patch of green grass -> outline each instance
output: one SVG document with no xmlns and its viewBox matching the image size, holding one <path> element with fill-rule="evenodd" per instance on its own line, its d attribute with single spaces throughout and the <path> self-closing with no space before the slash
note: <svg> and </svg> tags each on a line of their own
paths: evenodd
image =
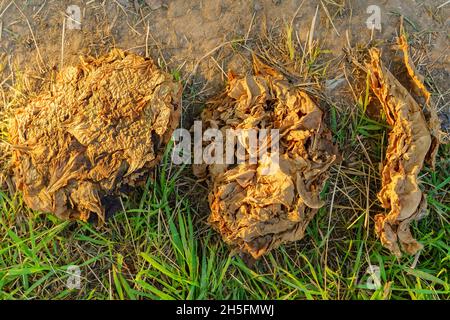
<svg viewBox="0 0 450 320">
<path fill-rule="evenodd" d="M 189 199 L 178 192 L 178 185 L 183 181 L 182 168 L 172 166 L 167 152 L 154 180 L 149 180 L 139 197 L 124 199 L 125 211 L 113 217 L 106 227 L 98 229 L 90 224 L 78 222 L 60 222 L 54 217 L 30 211 L 24 207 L 19 196 L 12 198 L 0 192 L 0 298 L 5 299 L 66 299 L 70 298 L 91 299 L 366 299 L 449 299 L 449 291 L 447 266 L 449 258 L 448 234 L 449 230 L 448 217 L 448 162 L 445 158 L 438 164 L 438 173 L 424 172 L 424 184 L 434 186 L 427 195 L 430 202 L 430 215 L 415 225 L 413 233 L 425 245 L 416 265 L 412 268 L 415 257 L 406 256 L 398 260 L 385 250 L 364 225 L 364 219 L 358 219 L 354 222 L 346 216 L 334 217 L 339 210 L 331 212 L 333 224 L 328 228 L 329 210 L 322 208 L 309 226 L 304 240 L 281 247 L 259 261 L 251 268 L 229 250 L 212 230 L 200 233 L 207 212 L 197 212 Z M 67 271 L 70 265 L 79 265 L 81 272 L 81 288 L 69 290 L 66 285 L 71 276 Z M 378 266 L 380 271 L 380 288 L 374 289 L 369 284 L 374 283 L 366 271 L 369 265 Z M 338 177 L 335 173 L 323 193 L 326 198 L 331 192 Z"/>
</svg>

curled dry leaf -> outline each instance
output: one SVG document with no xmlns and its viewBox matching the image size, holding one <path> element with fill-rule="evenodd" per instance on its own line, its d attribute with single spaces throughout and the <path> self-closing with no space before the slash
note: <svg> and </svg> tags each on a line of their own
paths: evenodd
<svg viewBox="0 0 450 320">
<path fill-rule="evenodd" d="M 50 91 L 41 92 L 25 106 L 17 111 L 10 127 L 10 142 L 13 147 L 12 166 L 16 186 L 22 192 L 25 203 L 32 209 L 53 213 L 60 218 L 87 220 L 94 213 L 100 223 L 104 221 L 106 212 L 118 210 L 118 195 L 145 180 L 149 174 L 149 169 L 157 164 L 172 133 L 179 123 L 181 86 L 172 80 L 170 75 L 161 71 L 151 60 L 116 49 L 97 59 L 89 58 L 81 61 L 81 65 L 66 68 L 60 73 Z"/>
<path fill-rule="evenodd" d="M 255 75 L 241 76 L 230 74 L 228 88 L 218 99 L 211 101 L 202 114 L 203 125 L 207 128 L 216 128 L 222 131 L 225 140 L 227 129 L 242 130 L 238 139 L 246 151 L 246 158 L 244 162 L 232 165 L 221 164 L 198 165 L 194 171 L 197 176 L 208 176 L 211 187 L 209 198 L 211 213 L 208 221 L 221 235 L 224 241 L 242 253 L 249 254 L 256 259 L 283 243 L 299 240 L 304 236 L 305 229 L 320 207 L 324 204 L 319 195 L 327 178 L 330 167 L 337 159 L 337 148 L 331 143 L 331 134 L 325 127 L 323 121 L 323 113 L 307 93 L 293 86 L 279 73 L 255 59 L 254 65 Z M 245 138 L 246 129 L 255 129 L 259 140 L 257 148 L 252 150 Z M 262 135 L 262 129 L 276 129 L 279 133 L 278 148 L 274 148 L 274 136 L 269 134 Z M 255 161 L 250 161 L 250 155 L 261 154 L 262 148 L 267 148 L 267 152 Z M 279 149 L 279 161 L 273 162 L 275 150 Z M 238 152 L 236 146 L 234 153 Z"/>
<path fill-rule="evenodd" d="M 426 159 L 433 169 L 435 168 L 435 160 L 440 144 L 444 143 L 445 136 L 441 130 L 441 124 L 435 107 L 431 101 L 431 94 L 425 86 L 424 83 L 424 78 L 417 70 L 409 54 L 409 48 L 406 36 L 403 34 L 398 37 L 398 46 L 402 53 L 404 63 L 408 74 L 411 80 L 413 92 L 414 91 L 425 99 L 425 107 L 428 112 L 425 116 L 427 121 L 431 136 L 431 146 L 428 152 Z"/>
<path fill-rule="evenodd" d="M 382 188 L 378 195 L 383 207 L 390 210 L 388 214 L 378 214 L 375 218 L 375 227 L 383 245 L 389 249 L 397 256 L 401 256 L 401 249 L 407 253 L 413 254 L 422 248 L 421 244 L 414 239 L 410 231 L 410 222 L 419 219 L 426 210 L 426 198 L 418 186 L 418 175 L 431 148 L 433 139 L 430 133 L 429 125 L 423 115 L 421 107 L 408 91 L 391 73 L 382 63 L 379 50 L 373 47 L 370 51 L 370 62 L 368 66 L 371 88 L 380 102 L 386 115 L 387 121 L 392 127 L 389 137 L 385 163 L 382 172 Z M 412 67 L 407 58 L 404 59 L 408 66 L 409 73 L 420 90 L 426 90 L 417 73 Z M 435 151 L 431 151 L 431 156 L 435 156 Z M 425 99 L 429 100 L 429 93 Z M 407 50 L 403 53 L 407 56 Z"/>
</svg>

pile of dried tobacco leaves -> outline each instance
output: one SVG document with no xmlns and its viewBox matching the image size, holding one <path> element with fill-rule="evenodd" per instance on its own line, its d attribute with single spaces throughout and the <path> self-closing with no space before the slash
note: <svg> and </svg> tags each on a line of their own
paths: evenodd
<svg viewBox="0 0 450 320">
<path fill-rule="evenodd" d="M 331 143 L 331 135 L 323 123 L 323 113 L 307 93 L 293 86 L 284 76 L 255 59 L 254 63 L 255 75 L 241 76 L 230 74 L 228 87 L 225 92 L 209 104 L 202 114 L 203 125 L 207 128 L 219 128 L 225 137 L 227 129 L 240 130 L 243 134 L 238 137 L 245 149 L 248 156 L 245 162 L 236 165 L 214 164 L 199 166 L 194 172 L 199 176 L 208 176 L 211 187 L 209 202 L 211 210 L 209 221 L 227 243 L 244 253 L 257 258 L 283 243 L 299 240 L 304 236 L 305 228 L 317 212 L 324 204 L 319 195 L 327 178 L 330 167 L 337 159 L 337 148 Z M 266 146 L 272 146 L 271 136 L 265 135 L 258 146 L 257 154 L 262 147 L 269 149 L 265 157 L 258 158 L 256 163 L 251 163 L 248 158 L 254 153 L 245 142 L 245 133 L 247 129 L 265 130 L 276 129 L 279 133 L 279 143 L 276 151 Z M 274 164 L 271 152 L 279 152 L 279 160 Z"/>
<path fill-rule="evenodd" d="M 108 211 L 117 209 L 118 195 L 145 180 L 149 174 L 149 169 L 157 164 L 173 131 L 178 125 L 180 114 L 181 85 L 172 80 L 172 76 L 161 71 L 151 60 L 116 49 L 97 59 L 90 58 L 82 61 L 80 65 L 66 68 L 59 73 L 51 90 L 42 92 L 26 105 L 16 111 L 10 128 L 9 137 L 12 148 L 12 165 L 15 186 L 22 192 L 25 203 L 34 210 L 53 213 L 60 218 L 88 220 L 92 214 L 102 223 Z"/>
<path fill-rule="evenodd" d="M 419 103 L 382 63 L 379 49 L 373 48 L 369 51 L 370 60 L 367 64 L 372 90 L 382 105 L 388 124 L 392 126 L 389 137 L 385 163 L 382 172 L 382 188 L 378 195 L 383 207 L 390 210 L 387 214 L 378 214 L 375 218 L 375 229 L 383 245 L 389 249 L 397 256 L 401 256 L 401 250 L 409 254 L 414 254 L 423 247 L 412 235 L 410 231 L 410 222 L 419 219 L 426 213 L 427 201 L 419 186 L 418 176 L 426 159 L 434 167 L 435 158 L 440 141 L 440 123 L 435 110 L 430 104 L 430 95 L 423 83 L 423 79 L 417 72 L 409 56 L 407 43 L 404 34 L 397 39 L 403 54 L 403 60 L 414 91 L 422 94 L 425 99 L 425 105 L 429 111 L 428 122 Z"/>
</svg>

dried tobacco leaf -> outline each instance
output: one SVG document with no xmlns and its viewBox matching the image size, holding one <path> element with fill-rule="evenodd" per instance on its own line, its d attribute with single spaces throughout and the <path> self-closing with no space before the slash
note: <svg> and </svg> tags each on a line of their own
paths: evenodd
<svg viewBox="0 0 450 320">
<path fill-rule="evenodd" d="M 401 256 L 401 249 L 407 253 L 414 254 L 423 247 L 414 239 L 410 231 L 410 224 L 412 220 L 417 220 L 424 214 L 427 205 L 426 198 L 418 186 L 418 175 L 432 146 L 432 137 L 421 107 L 408 91 L 391 73 L 382 63 L 379 50 L 374 48 L 369 51 L 371 61 L 367 64 L 370 77 L 371 88 L 379 100 L 386 115 L 387 121 L 393 128 L 389 135 L 389 140 L 386 155 L 386 159 L 382 173 L 382 188 L 378 195 L 383 207 L 390 210 L 388 214 L 378 214 L 375 218 L 375 229 L 381 240 L 382 244 L 393 252 L 396 256 Z M 415 70 L 414 83 L 421 83 Z M 425 88 L 422 83 L 418 88 Z"/>
<path fill-rule="evenodd" d="M 435 107 L 431 101 L 431 94 L 425 86 L 424 83 L 424 78 L 417 70 L 409 54 L 409 46 L 405 34 L 403 34 L 398 37 L 398 46 L 402 53 L 404 63 L 413 86 L 413 90 L 425 98 L 425 106 L 428 113 L 425 117 L 427 121 L 432 140 L 431 147 L 426 158 L 434 170 L 435 166 L 435 160 L 440 144 L 444 143 L 444 136 L 441 130 L 441 124 Z"/>
<path fill-rule="evenodd" d="M 307 93 L 295 87 L 279 73 L 255 59 L 254 66 L 254 75 L 245 76 L 229 75 L 229 83 L 225 92 L 207 106 L 202 115 L 203 125 L 207 128 L 219 128 L 225 138 L 227 129 L 239 130 L 256 129 L 261 140 L 257 150 L 250 150 L 244 133 L 239 139 L 246 150 L 247 157 L 245 162 L 232 165 L 222 164 L 203 165 L 195 167 L 194 173 L 199 176 L 208 176 L 211 187 L 209 198 L 211 213 L 208 221 L 221 235 L 225 242 L 245 254 L 249 254 L 256 259 L 281 244 L 303 238 L 306 227 L 318 210 L 324 204 L 319 195 L 328 176 L 329 167 L 337 160 L 337 148 L 331 143 L 331 134 L 324 126 L 322 112 Z M 273 137 L 269 135 L 261 139 L 262 129 L 277 129 L 279 133 L 279 160 L 277 164 L 272 161 L 275 149 L 270 147 Z M 259 158 L 252 164 L 250 160 L 250 154 L 258 154 L 264 146 L 268 147 L 265 156 Z"/>
<path fill-rule="evenodd" d="M 179 121 L 181 85 L 172 80 L 170 75 L 161 71 L 151 60 L 117 49 L 97 59 L 89 58 L 81 61 L 81 65 L 66 68 L 60 72 L 52 89 L 40 93 L 25 106 L 17 111 L 10 127 L 10 142 L 13 147 L 12 165 L 16 187 L 22 192 L 25 203 L 34 210 L 53 213 L 60 218 L 88 220 L 93 213 L 101 224 L 109 210 L 117 210 L 118 195 L 145 180 L 151 168 L 157 164 L 172 133 Z"/>
</svg>

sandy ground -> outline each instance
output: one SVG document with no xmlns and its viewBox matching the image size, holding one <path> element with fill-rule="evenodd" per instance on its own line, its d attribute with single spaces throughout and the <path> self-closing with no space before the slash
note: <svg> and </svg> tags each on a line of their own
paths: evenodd
<svg viewBox="0 0 450 320">
<path fill-rule="evenodd" d="M 265 32 L 282 32 L 287 25 L 292 23 L 295 38 L 304 44 L 307 38 L 317 9 L 313 40 L 319 41 L 321 48 L 330 50 L 330 58 L 341 56 L 343 45 L 368 42 L 372 38 L 392 42 L 398 30 L 400 13 L 407 17 L 406 29 L 419 35 L 422 42 L 415 56 L 420 68 L 423 63 L 432 67 L 435 81 L 442 91 L 447 91 L 449 80 L 449 63 L 448 44 L 450 4 L 439 7 L 445 0 L 412 1 L 388 0 L 366 1 L 332 0 L 313 1 L 291 0 L 138 0 L 88 1 L 72 0 L 68 1 L 36 0 L 20 1 L 0 0 L 0 57 L 3 57 L 2 80 L 13 72 L 33 72 L 49 69 L 58 69 L 62 66 L 76 63 L 81 55 L 97 55 L 107 51 L 114 46 L 151 56 L 170 70 L 180 69 L 182 75 L 187 78 L 194 71 L 193 79 L 207 84 L 208 91 L 223 83 L 223 73 L 231 69 L 241 69 L 246 62 L 241 57 L 245 52 L 234 50 L 227 42 L 244 40 L 245 44 L 251 44 L 252 39 L 261 38 Z M 369 5 L 374 4 L 380 8 L 381 20 L 381 31 L 371 31 L 366 25 L 366 20 L 372 15 L 366 12 Z M 67 17 L 66 9 L 71 5 L 79 6 L 81 15 L 81 30 L 69 29 L 71 22 Z"/>
</svg>

